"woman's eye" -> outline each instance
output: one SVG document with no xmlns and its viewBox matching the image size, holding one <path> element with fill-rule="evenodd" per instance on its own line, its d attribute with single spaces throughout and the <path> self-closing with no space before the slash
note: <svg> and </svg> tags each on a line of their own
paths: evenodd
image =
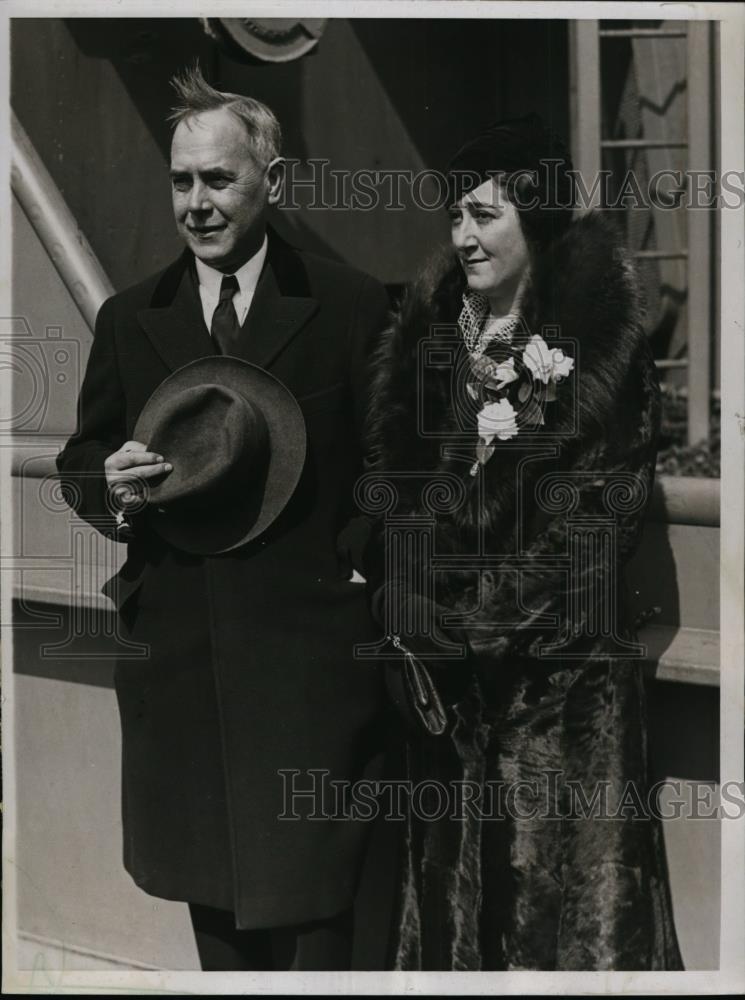
<svg viewBox="0 0 745 1000">
<path fill-rule="evenodd" d="M 451 225 L 456 225 L 460 223 L 462 219 L 462 213 L 458 212 L 450 212 L 450 221 Z"/>
</svg>

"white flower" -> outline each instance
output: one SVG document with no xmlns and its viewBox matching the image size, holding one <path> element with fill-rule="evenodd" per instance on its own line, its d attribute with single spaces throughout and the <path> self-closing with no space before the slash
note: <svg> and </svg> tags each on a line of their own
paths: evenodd
<svg viewBox="0 0 745 1000">
<path fill-rule="evenodd" d="M 497 382 L 497 389 L 501 389 L 506 385 L 517 379 L 518 375 L 515 371 L 514 358 L 511 358 L 499 364 L 491 375 L 491 378 Z"/>
<path fill-rule="evenodd" d="M 565 355 L 561 349 L 556 349 L 553 354 L 554 358 L 553 378 L 555 382 L 568 375 L 574 369 L 574 362 L 572 358 Z"/>
<path fill-rule="evenodd" d="M 508 400 L 503 399 L 485 406 L 478 414 L 478 432 L 481 439 L 488 445 L 496 436 L 500 441 L 508 440 L 518 434 L 518 428 L 515 420 L 516 412 Z"/>
<path fill-rule="evenodd" d="M 515 361 L 512 357 L 498 364 L 492 359 L 483 356 L 471 359 L 471 366 L 474 377 L 477 381 L 467 383 L 466 388 L 471 398 L 475 401 L 481 398 L 482 393 L 485 388 L 494 391 L 501 391 L 505 386 L 518 379 L 519 375 L 515 370 Z"/>
<path fill-rule="evenodd" d="M 540 335 L 533 335 L 523 353 L 523 363 L 531 372 L 534 378 L 539 379 L 547 385 L 550 381 L 556 382 L 560 378 L 567 376 L 574 366 L 574 360 L 565 355 L 561 349 L 551 349 Z"/>
</svg>

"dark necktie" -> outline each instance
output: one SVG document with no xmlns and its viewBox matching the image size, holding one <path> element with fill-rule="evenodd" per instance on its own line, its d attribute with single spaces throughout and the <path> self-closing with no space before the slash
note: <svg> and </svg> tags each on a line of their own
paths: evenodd
<svg viewBox="0 0 745 1000">
<path fill-rule="evenodd" d="M 235 293 L 239 291 L 239 284 L 235 275 L 227 275 L 222 278 L 219 301 L 212 318 L 211 329 L 211 334 L 219 353 L 223 355 L 234 355 L 240 331 L 238 319 L 232 300 Z"/>
</svg>

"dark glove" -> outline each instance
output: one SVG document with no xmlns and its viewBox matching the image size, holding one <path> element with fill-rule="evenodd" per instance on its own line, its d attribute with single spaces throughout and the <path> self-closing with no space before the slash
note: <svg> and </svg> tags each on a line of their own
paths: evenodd
<svg viewBox="0 0 745 1000">
<path fill-rule="evenodd" d="M 373 596 L 371 606 L 373 617 L 388 633 L 394 633 L 404 643 L 409 651 L 436 669 L 462 664 L 467 659 L 469 648 L 464 630 L 442 624 L 443 617 L 448 613 L 446 609 L 420 594 L 403 591 L 394 585 L 389 584 L 380 588 Z"/>
<path fill-rule="evenodd" d="M 365 565 L 365 552 L 371 533 L 371 526 L 369 520 L 363 516 L 352 518 L 337 536 L 336 545 L 336 551 L 341 579 L 349 579 L 352 575 L 353 569 L 366 578 Z"/>
</svg>

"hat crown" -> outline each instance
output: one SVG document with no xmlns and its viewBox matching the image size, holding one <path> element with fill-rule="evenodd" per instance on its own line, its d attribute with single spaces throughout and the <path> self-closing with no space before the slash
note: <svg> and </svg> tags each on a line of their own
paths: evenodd
<svg viewBox="0 0 745 1000">
<path fill-rule="evenodd" d="M 263 414 L 247 398 L 228 386 L 215 384 L 184 387 L 164 402 L 149 442 L 150 449 L 162 454 L 174 469 L 163 481 L 151 489 L 150 499 L 162 507 L 176 501 L 197 505 L 214 501 L 233 490 L 237 481 L 245 485 L 247 477 L 253 473 L 257 481 L 266 463 L 268 448 L 268 434 Z"/>
<path fill-rule="evenodd" d="M 162 454 L 173 470 L 150 488 L 141 530 L 152 532 L 177 549 L 196 555 L 211 555 L 229 552 L 255 539 L 275 523 L 293 495 L 302 475 L 307 451 L 307 436 L 302 411 L 290 390 L 272 374 L 255 365 L 227 355 L 212 355 L 193 360 L 170 374 L 155 388 L 139 415 L 131 436 Z"/>
<path fill-rule="evenodd" d="M 546 126 L 538 115 L 532 113 L 522 117 L 495 121 L 474 136 L 461 147 L 449 163 L 448 170 L 470 170 L 508 174 L 515 171 L 535 169 L 543 161 L 557 159 L 564 161 L 571 168 L 571 159 L 565 144 L 553 130 Z"/>
</svg>

